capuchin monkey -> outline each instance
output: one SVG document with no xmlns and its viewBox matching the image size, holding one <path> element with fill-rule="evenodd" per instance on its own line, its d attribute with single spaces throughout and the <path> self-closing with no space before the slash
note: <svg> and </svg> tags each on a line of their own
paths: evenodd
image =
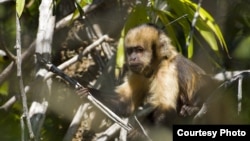
<svg viewBox="0 0 250 141">
<path fill-rule="evenodd" d="M 87 88 L 82 88 L 76 92 L 80 95 L 86 95 L 88 91 L 96 98 L 102 102 L 118 115 L 122 117 L 128 117 L 134 114 L 140 106 L 149 105 L 153 110 L 144 118 L 153 125 L 164 125 L 168 126 L 174 123 L 177 117 L 182 117 L 191 116 L 197 113 L 199 110 L 210 91 L 210 88 L 206 89 L 207 84 L 212 85 L 213 81 L 202 69 L 179 53 L 171 43 L 171 41 L 167 35 L 159 28 L 152 24 L 143 24 L 129 30 L 125 37 L 124 48 L 125 46 L 127 64 L 129 69 L 124 81 L 121 85 L 117 86 L 112 94 L 105 94 L 95 89 Z"/>
</svg>

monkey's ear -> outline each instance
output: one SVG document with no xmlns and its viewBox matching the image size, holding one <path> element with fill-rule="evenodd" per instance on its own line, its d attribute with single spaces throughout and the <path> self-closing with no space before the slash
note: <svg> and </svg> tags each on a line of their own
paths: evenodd
<svg viewBox="0 0 250 141">
<path fill-rule="evenodd" d="M 171 43 L 171 41 L 169 37 L 163 33 L 162 32 L 159 36 L 159 47 L 157 53 L 158 51 L 158 56 L 160 59 L 165 58 L 171 58 L 173 56 L 177 55 L 177 53 L 176 49 Z"/>
</svg>

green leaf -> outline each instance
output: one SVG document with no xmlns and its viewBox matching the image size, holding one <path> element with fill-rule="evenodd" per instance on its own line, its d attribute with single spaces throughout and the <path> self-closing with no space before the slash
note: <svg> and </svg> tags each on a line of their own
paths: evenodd
<svg viewBox="0 0 250 141">
<path fill-rule="evenodd" d="M 218 46 L 216 38 L 218 39 L 219 43 L 224 50 L 228 53 L 228 50 L 224 39 L 220 29 L 213 18 L 206 10 L 201 7 L 200 8 L 199 13 L 199 17 L 196 23 L 195 28 L 199 30 L 202 36 L 208 43 L 213 50 L 218 51 Z M 171 8 L 170 8 L 173 12 L 171 13 L 177 14 L 174 16 L 180 16 L 184 14 L 188 14 L 188 18 L 189 22 L 192 22 L 195 11 L 196 12 L 198 5 L 195 3 L 189 0 L 166 0 Z M 185 20 L 180 21 L 183 22 L 181 25 L 183 29 L 186 29 L 184 28 L 185 24 L 186 26 L 189 24 L 184 23 Z M 185 34 L 186 32 L 187 34 L 187 30 L 184 30 Z"/>
<path fill-rule="evenodd" d="M 212 49 L 217 52 L 219 50 L 218 47 L 216 39 L 214 34 L 211 30 L 210 28 L 206 27 L 203 23 L 199 22 L 197 22 L 197 26 L 198 25 L 196 28 L 202 36 L 206 42 L 210 45 L 211 49 Z"/>
<path fill-rule="evenodd" d="M 88 4 L 90 4 L 88 2 L 90 1 L 82 0 L 79 1 L 75 0 L 74 5 L 75 3 L 76 9 L 77 10 L 75 10 L 71 19 L 71 21 L 75 20 L 75 19 L 84 14 L 84 12 L 82 8 Z"/>
<path fill-rule="evenodd" d="M 4 95 L 7 96 L 8 94 L 9 87 L 9 83 L 8 82 L 4 82 L 0 87 L 0 95 Z"/>
<path fill-rule="evenodd" d="M 18 15 L 19 19 L 20 18 L 24 9 L 25 4 L 25 0 L 16 0 L 16 11 Z"/>
<path fill-rule="evenodd" d="M 233 57 L 237 58 L 238 59 L 249 60 L 250 58 L 250 54 L 249 56 L 250 52 L 250 45 L 249 47 L 250 41 L 250 35 L 248 35 L 242 39 L 239 43 L 235 49 L 233 53 Z"/>
<path fill-rule="evenodd" d="M 201 20 L 199 21 L 204 25 L 202 26 L 207 26 L 216 36 L 218 39 L 220 43 L 220 44 L 224 50 L 228 53 L 227 45 L 226 44 L 220 29 L 218 25 L 216 23 L 212 16 L 204 9 L 201 7 L 199 12 L 199 16 Z M 195 10 L 197 9 L 197 5 L 194 3 L 188 0 L 183 0 L 187 5 L 191 7 Z M 215 41 L 216 43 L 215 39 L 210 39 L 212 38 L 206 40 L 209 41 L 210 41 L 210 45 L 212 45 L 211 43 Z M 216 49 L 215 46 L 218 46 L 213 44 L 213 46 L 210 46 L 214 49 Z M 197 27 L 200 25 L 195 26 Z M 204 37 L 206 37 L 205 35 Z"/>
<path fill-rule="evenodd" d="M 176 37 L 176 36 L 173 26 L 170 26 L 169 24 L 170 22 L 168 18 L 167 19 L 167 14 L 170 14 L 166 12 L 167 11 L 157 9 L 153 9 L 154 11 L 157 15 L 161 21 L 165 26 L 166 29 L 168 33 L 168 35 L 172 40 L 176 46 L 177 47 L 178 47 L 180 51 L 181 49 L 181 47 L 179 43 L 177 38 Z"/>
<path fill-rule="evenodd" d="M 124 48 L 124 30 L 123 28 L 120 39 L 119 40 L 117 48 L 116 65 L 117 68 L 122 68 L 123 65 L 125 61 Z"/>
<path fill-rule="evenodd" d="M 83 17 L 84 12 L 82 8 L 83 7 L 87 4 L 84 0 L 82 0 L 80 3 L 76 2 L 75 3 L 77 9 L 81 17 L 82 15 Z"/>
<path fill-rule="evenodd" d="M 191 38 L 188 46 L 188 56 L 186 57 L 191 58 L 193 57 L 194 49 L 193 42 L 193 38 Z"/>
<path fill-rule="evenodd" d="M 147 13 L 148 13 L 148 8 L 142 5 L 135 5 L 137 6 L 133 7 L 133 9 L 129 16 L 128 17 L 124 27 L 125 27 L 124 33 L 125 35 L 127 31 L 131 28 L 135 26 L 140 24 L 149 22 L 149 17 Z"/>
<path fill-rule="evenodd" d="M 115 73 L 115 77 L 117 78 L 119 77 L 121 73 L 120 73 L 123 68 L 123 64 L 125 63 L 125 58 L 124 43 L 124 33 L 125 29 L 123 29 L 121 35 L 121 36 L 118 43 L 116 57 L 116 62 Z"/>
</svg>

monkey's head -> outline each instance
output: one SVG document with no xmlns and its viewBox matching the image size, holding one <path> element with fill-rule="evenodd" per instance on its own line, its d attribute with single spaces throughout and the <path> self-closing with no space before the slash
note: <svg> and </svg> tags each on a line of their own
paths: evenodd
<svg viewBox="0 0 250 141">
<path fill-rule="evenodd" d="M 128 65 L 131 71 L 138 74 L 147 73 L 151 73 L 152 69 L 158 65 L 162 59 L 169 58 L 177 53 L 172 45 L 170 40 L 163 31 L 158 28 L 154 25 L 150 24 L 144 24 L 131 29 L 130 29 L 126 35 L 125 40 L 124 46 L 125 46 L 127 61 Z"/>
</svg>

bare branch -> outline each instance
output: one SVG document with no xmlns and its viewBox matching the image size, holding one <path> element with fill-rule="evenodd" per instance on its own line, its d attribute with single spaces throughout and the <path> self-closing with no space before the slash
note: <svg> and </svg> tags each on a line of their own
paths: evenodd
<svg viewBox="0 0 250 141">
<path fill-rule="evenodd" d="M 35 51 L 36 55 L 40 55 L 41 56 L 46 60 L 50 60 L 51 56 L 52 44 L 53 37 L 55 24 L 55 17 L 53 14 L 53 0 L 42 0 L 39 6 L 39 22 L 38 31 L 36 37 L 36 49 Z M 36 139 L 39 140 L 40 136 L 41 127 L 42 127 L 44 121 L 46 110 L 47 112 L 48 102 L 44 99 L 42 103 L 34 102 L 32 104 L 30 108 L 31 112 L 30 113 L 30 117 L 32 117 L 32 127 L 33 127 Z M 42 90 L 37 90 L 36 94 L 38 95 L 42 95 L 44 97 L 48 93 L 50 93 L 51 84 L 51 80 L 47 80 L 46 83 L 39 84 L 42 88 Z M 37 67 L 38 71 L 36 72 L 36 76 L 39 76 L 44 77 L 44 76 L 47 71 L 44 67 L 37 63 Z M 38 81 L 36 82 L 40 82 L 42 81 Z"/>
<path fill-rule="evenodd" d="M 214 75 L 213 79 L 214 78 L 217 80 L 222 81 L 226 81 L 231 79 L 240 74 L 249 73 L 250 73 L 250 70 L 243 70 L 241 71 L 227 71 L 219 73 L 215 75 Z M 246 77 L 246 75 L 243 76 Z"/>
<path fill-rule="evenodd" d="M 34 133 L 33 133 L 30 120 L 28 116 L 28 112 L 27 99 L 26 94 L 24 90 L 24 86 L 22 76 L 22 67 L 21 63 L 22 65 L 21 52 L 21 28 L 19 18 L 16 12 L 16 26 L 17 30 L 16 35 L 16 45 L 17 61 L 16 59 L 17 67 L 17 76 L 19 80 L 20 90 L 21 96 L 23 107 L 23 114 L 25 118 L 26 116 L 27 125 L 29 133 L 29 135 L 30 139 L 34 139 Z"/>
<path fill-rule="evenodd" d="M 6 102 L 0 107 L 0 111 L 2 109 L 6 111 L 8 111 L 13 104 L 18 100 L 20 100 L 20 95 L 19 97 L 20 93 L 19 95 L 15 95 L 13 96 Z M 27 86 L 24 88 L 26 94 L 30 89 L 30 88 L 31 87 Z"/>
<path fill-rule="evenodd" d="M 58 66 L 58 69 L 63 70 L 69 66 L 80 60 L 81 60 L 82 57 L 88 53 L 94 48 L 100 44 L 105 41 L 110 41 L 110 37 L 109 39 L 108 35 L 105 35 L 103 36 L 87 47 L 85 49 L 80 55 L 76 55 L 67 61 Z M 54 75 L 54 73 L 50 72 L 49 72 L 45 75 L 44 80 L 46 80 Z"/>
<path fill-rule="evenodd" d="M 241 108 L 242 104 L 242 85 L 243 77 L 239 77 L 238 82 L 238 93 L 237 97 L 238 101 L 238 116 L 240 114 L 242 107 Z"/>
<path fill-rule="evenodd" d="M 15 65 L 14 67 L 15 62 L 13 61 L 1 72 L 0 77 L 0 85 L 2 85 L 14 71 L 15 69 Z M 30 44 L 29 48 L 25 50 L 22 54 L 21 61 L 24 62 L 28 59 L 33 55 L 34 55 L 36 43 L 36 39 L 34 39 L 34 41 Z M 96 41 L 91 45 L 87 47 L 85 53 L 82 53 L 83 56 L 95 47 L 104 41 L 110 41 L 111 39 L 106 35 L 100 38 L 100 39 Z M 78 57 L 78 55 L 74 57 L 73 57 L 71 61 L 63 63 L 63 64 L 58 67 L 59 68 L 63 69 L 67 67 L 71 64 L 70 62 L 72 61 L 73 63 L 77 61 Z M 97 6 L 103 2 L 103 0 L 98 0 L 94 3 L 93 3 L 90 9 Z M 49 79 L 52 75 L 53 77 L 53 73 L 49 72 L 47 74 L 46 72 L 45 80 Z M 70 21 L 66 21 L 64 22 L 60 21 L 56 23 L 56 25 L 65 24 L 66 24 Z M 10 103 L 14 104 L 17 99 L 18 98 L 14 98 L 16 96 L 14 96 L 12 100 L 15 100 Z M 60 26 L 56 26 L 56 30 L 60 29 Z M 11 104 L 10 105 L 11 107 Z"/>
<path fill-rule="evenodd" d="M 126 123 L 117 115 L 102 103 L 98 100 L 88 91 L 87 93 L 88 93 L 86 97 L 90 102 L 105 114 L 112 120 L 128 131 L 132 129 L 132 127 Z M 52 64 L 44 62 L 43 61 L 45 60 L 41 60 L 47 68 L 48 70 L 53 72 L 61 77 L 68 82 L 75 88 L 77 89 L 82 88 L 84 88 L 81 84 L 72 78 L 67 75 L 62 71 Z"/>
<path fill-rule="evenodd" d="M 0 30 L 0 48 L 2 48 L 4 53 L 4 56 L 8 56 L 8 59 L 11 59 L 15 61 L 16 59 L 15 55 L 13 54 L 9 51 L 5 42 L 4 35 L 1 34 L 3 34 Z"/>
<path fill-rule="evenodd" d="M 67 131 L 67 132 L 64 137 L 63 141 L 68 141 L 72 140 L 73 137 L 80 125 L 82 118 L 83 114 L 85 113 L 88 108 L 90 104 L 91 103 L 83 103 L 85 104 L 81 104 L 76 113 Z"/>
<path fill-rule="evenodd" d="M 127 137 L 128 131 L 123 128 L 121 128 L 120 132 L 119 141 L 127 141 Z M 129 119 L 127 118 L 125 119 L 123 120 L 128 124 Z"/>
<path fill-rule="evenodd" d="M 12 61 L 2 72 L 0 75 L 0 85 L 2 85 L 6 79 L 10 76 L 11 73 L 13 73 L 14 69 L 13 70 L 14 66 L 14 61 Z"/>
<path fill-rule="evenodd" d="M 227 87 L 231 85 L 236 81 L 238 80 L 239 82 L 238 86 L 241 87 L 241 85 L 242 85 L 240 81 L 242 81 L 241 79 L 245 78 L 250 77 L 250 70 L 244 70 L 246 71 L 241 71 L 225 72 L 217 74 L 214 78 L 218 80 L 226 80 L 216 89 L 214 91 L 207 99 L 203 104 L 201 108 L 198 113 L 194 116 L 194 122 L 198 121 L 201 118 L 206 114 L 208 110 L 210 105 L 211 105 L 214 100 L 220 96 L 221 96 L 221 93 L 219 93 L 219 96 L 217 92 L 223 88 Z M 241 94 L 241 88 L 239 88 L 238 93 L 238 104 L 241 104 L 242 95 Z"/>
<path fill-rule="evenodd" d="M 0 0 L 0 3 L 9 2 L 14 0 Z"/>
<path fill-rule="evenodd" d="M 152 140 L 147 133 L 143 126 L 139 121 L 135 115 L 134 117 L 135 121 L 137 122 L 139 126 L 146 138 L 150 141 L 152 141 Z M 147 110 L 147 109 L 146 108 L 146 110 Z M 144 113 L 145 113 L 145 112 L 144 111 Z"/>
<path fill-rule="evenodd" d="M 194 33 L 195 27 L 195 25 L 199 16 L 199 11 L 201 6 L 202 0 L 199 0 L 198 5 L 198 6 L 195 13 L 194 14 L 193 21 L 192 19 L 191 31 L 189 33 L 188 38 L 186 44 L 186 48 L 188 48 L 188 46 L 189 46 Z"/>
<path fill-rule="evenodd" d="M 113 137 L 121 128 L 117 123 L 115 123 L 108 128 L 108 129 L 103 132 L 96 134 L 96 136 L 95 140 L 98 141 L 105 141 L 109 139 L 111 138 L 109 137 Z"/>
<path fill-rule="evenodd" d="M 35 134 L 36 140 L 39 140 L 39 136 L 38 136 L 40 131 L 41 131 L 42 126 L 45 118 L 45 114 L 47 110 L 48 104 L 49 103 L 45 101 L 44 100 L 41 104 L 37 102 L 32 102 L 29 112 L 29 117 L 33 126 L 32 125 Z"/>
<path fill-rule="evenodd" d="M 14 67 L 15 62 L 13 60 L 2 72 L 0 75 L 0 85 L 4 84 L 3 83 L 14 71 L 15 70 Z M 34 40 L 27 50 L 26 49 L 24 53 L 23 51 L 21 58 L 22 62 L 27 60 L 30 56 L 34 54 L 35 50 L 35 42 Z"/>
<path fill-rule="evenodd" d="M 23 114 L 20 118 L 21 132 L 21 141 L 25 141 L 25 127 L 24 120 L 25 116 Z"/>
<path fill-rule="evenodd" d="M 17 101 L 17 96 L 15 96 L 17 95 L 13 96 L 6 102 L 0 107 L 0 111 L 2 109 L 6 111 L 8 111 L 11 106 Z"/>
<path fill-rule="evenodd" d="M 97 40 L 92 44 L 87 47 L 86 48 L 81 54 L 82 55 L 77 55 L 72 58 L 69 60 L 58 66 L 58 68 L 62 70 L 81 59 L 82 57 L 88 53 L 94 48 L 100 44 L 105 41 L 109 41 L 113 40 L 109 38 L 108 35 L 105 35 L 103 36 Z M 14 62 L 11 62 L 2 72 L 0 75 L 0 85 L 13 73 L 14 69 Z M 22 62 L 26 61 L 30 56 L 34 54 L 35 50 L 35 47 L 36 43 L 34 40 L 31 45 L 29 47 L 22 55 Z M 47 72 L 44 77 L 44 80 L 46 80 L 52 77 L 54 74 L 50 72 Z M 13 104 L 16 102 L 14 101 L 12 101 L 12 105 Z M 16 100 L 16 98 L 14 99 Z"/>
</svg>

